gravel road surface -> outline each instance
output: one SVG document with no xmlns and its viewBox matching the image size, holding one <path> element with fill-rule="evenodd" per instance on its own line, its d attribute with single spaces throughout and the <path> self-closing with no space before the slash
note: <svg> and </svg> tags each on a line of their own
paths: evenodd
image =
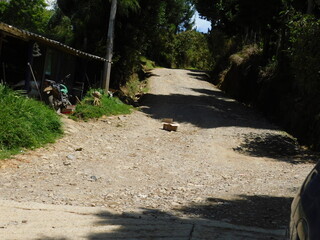
<svg viewBox="0 0 320 240">
<path fill-rule="evenodd" d="M 128 214 L 138 211 L 145 216 L 154 218 L 167 217 L 178 219 L 217 220 L 230 224 L 267 229 L 284 229 L 288 225 L 291 201 L 308 172 L 312 169 L 316 156 L 302 149 L 292 137 L 251 109 L 228 97 L 222 92 L 206 81 L 204 73 L 195 71 L 164 69 L 154 69 L 150 81 L 150 92 L 141 99 L 140 108 L 130 115 L 122 116 L 104 117 L 98 120 L 86 122 L 77 122 L 63 117 L 67 134 L 55 143 L 40 149 L 23 153 L 10 160 L 1 163 L 0 176 L 0 199 L 6 201 L 87 207 L 95 207 L 109 209 L 115 216 Z M 162 130 L 162 118 L 173 118 L 179 125 L 177 132 Z"/>
</svg>

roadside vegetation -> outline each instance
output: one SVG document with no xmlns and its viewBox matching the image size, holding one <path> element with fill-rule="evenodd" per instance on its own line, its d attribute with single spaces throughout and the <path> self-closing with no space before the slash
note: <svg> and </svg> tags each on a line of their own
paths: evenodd
<svg viewBox="0 0 320 240">
<path fill-rule="evenodd" d="M 194 18 L 195 8 L 192 0 L 119 0 L 115 29 L 113 64 L 110 87 L 114 89 L 120 89 L 138 75 L 139 79 L 143 79 L 140 72 L 146 70 L 140 65 L 143 58 L 152 60 L 156 66 L 179 68 L 208 69 L 210 65 L 210 61 L 207 34 L 200 33 L 194 30 Z M 16 0 L 14 1 L 0 1 L 0 20 L 11 25 L 46 36 L 83 51 L 104 57 L 106 50 L 108 18 L 111 1 L 93 0 L 60 0 L 50 9 L 46 9 L 46 0 Z M 146 65 L 153 63 L 147 60 Z"/>
<path fill-rule="evenodd" d="M 316 150 L 320 150 L 320 107 L 318 103 L 320 99 L 319 95 L 320 87 L 319 80 L 320 74 L 320 48 L 319 44 L 320 38 L 320 3 L 316 1 L 283 0 L 285 1 L 267 0 L 257 2 L 246 0 L 210 1 L 205 0 L 195 0 L 195 5 L 200 15 L 212 23 L 213 28 L 208 36 L 211 55 L 212 71 L 212 81 L 223 90 L 240 101 L 257 108 L 273 121 L 284 128 L 297 138 L 299 142 Z"/>
<path fill-rule="evenodd" d="M 1 108 L 0 115 L 0 159 L 6 158 L 13 154 L 25 149 L 31 149 L 37 147 L 43 146 L 44 144 L 53 142 L 62 135 L 62 125 L 59 116 L 51 109 L 40 102 L 32 99 L 27 98 L 1 84 L 0 85 L 0 104 Z"/>
<path fill-rule="evenodd" d="M 174 68 L 185 68 L 210 71 L 213 83 L 239 100 L 247 104 L 258 108 L 274 121 L 283 126 L 302 143 L 320 151 L 320 108 L 318 104 L 320 87 L 319 82 L 320 42 L 320 1 L 284 0 L 263 0 L 258 2 L 247 0 L 212 1 L 208 0 L 119 0 L 115 28 L 114 51 L 110 87 L 133 99 L 147 89 L 140 84 L 148 75 L 141 63 L 144 59 L 150 59 L 158 66 Z M 106 51 L 107 21 L 110 11 L 111 1 L 97 0 L 58 0 L 53 9 L 47 10 L 45 0 L 16 0 L 14 1 L 0 1 L 0 20 L 20 28 L 41 34 L 69 45 L 77 49 L 103 57 Z M 196 10 L 202 18 L 211 22 L 213 29 L 206 34 L 195 31 L 193 18 Z M 131 104 L 130 100 L 125 102 Z"/>
<path fill-rule="evenodd" d="M 155 62 L 143 56 L 141 56 L 140 59 L 140 63 L 142 67 L 142 70 L 145 72 L 147 72 L 157 67 Z"/>
<path fill-rule="evenodd" d="M 117 115 L 128 114 L 133 110 L 133 107 L 124 103 L 116 97 L 112 97 L 101 89 L 91 89 L 81 101 L 77 105 L 75 111 L 71 116 L 72 119 L 77 120 L 82 120 L 86 121 L 90 119 L 96 119 L 105 116 Z M 94 97 L 98 95 L 100 97 Z"/>
<path fill-rule="evenodd" d="M 185 31 L 177 34 L 174 41 L 173 60 L 172 67 L 179 68 L 201 70 L 211 70 L 213 66 L 211 59 L 212 59 L 209 47 L 208 40 L 208 34 L 201 33 L 194 30 Z"/>
</svg>

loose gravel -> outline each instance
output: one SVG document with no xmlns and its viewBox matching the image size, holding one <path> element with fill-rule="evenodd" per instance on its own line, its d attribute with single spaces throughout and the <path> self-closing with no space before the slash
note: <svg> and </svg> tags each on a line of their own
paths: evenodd
<svg viewBox="0 0 320 240">
<path fill-rule="evenodd" d="M 63 117 L 66 135 L 55 143 L 39 149 L 22 153 L 13 159 L 2 162 L 0 172 L 0 199 L 27 202 L 35 202 L 62 205 L 89 206 L 100 206 L 110 208 L 119 213 L 125 213 L 143 208 L 146 214 L 158 214 L 222 220 L 230 223 L 268 228 L 283 228 L 288 225 L 291 201 L 306 176 L 313 166 L 316 156 L 303 150 L 293 138 L 249 108 L 228 97 L 206 80 L 202 72 L 182 70 L 162 69 L 154 69 L 150 81 L 150 92 L 141 99 L 140 108 L 130 115 L 107 117 L 87 122 L 77 122 Z M 162 130 L 161 118 L 172 118 L 180 125 L 177 132 Z"/>
</svg>

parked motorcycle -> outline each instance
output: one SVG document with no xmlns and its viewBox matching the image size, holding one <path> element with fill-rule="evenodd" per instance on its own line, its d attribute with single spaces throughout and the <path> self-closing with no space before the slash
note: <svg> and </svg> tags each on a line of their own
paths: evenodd
<svg viewBox="0 0 320 240">
<path fill-rule="evenodd" d="M 63 109 L 67 108 L 67 106 L 71 105 L 70 100 L 69 102 L 68 88 L 63 84 L 64 80 L 70 77 L 70 74 L 69 74 L 59 83 L 49 79 L 45 79 L 45 82 L 46 86 L 43 91 L 47 94 L 47 97 L 49 105 L 57 111 L 61 111 Z"/>
</svg>

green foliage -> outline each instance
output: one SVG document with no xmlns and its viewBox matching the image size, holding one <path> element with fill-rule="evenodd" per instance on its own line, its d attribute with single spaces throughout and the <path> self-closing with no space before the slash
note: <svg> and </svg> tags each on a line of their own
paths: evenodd
<svg viewBox="0 0 320 240">
<path fill-rule="evenodd" d="M 153 1 L 142 0 L 140 6 L 144 9 L 141 15 L 138 19 L 138 24 L 143 27 L 139 32 L 146 40 L 147 45 L 146 46 L 145 53 L 147 57 L 153 60 L 158 64 L 164 66 L 171 67 L 174 62 L 174 57 L 173 52 L 175 48 L 174 40 L 176 34 L 185 30 L 191 30 L 193 25 L 192 18 L 194 13 L 194 9 L 192 6 L 190 1 L 186 0 L 167 0 L 159 1 L 151 0 Z"/>
<path fill-rule="evenodd" d="M 51 15 L 51 11 L 44 9 L 47 5 L 44 0 L 13 0 L 9 1 L 0 1 L 0 21 L 10 24 L 23 29 L 42 34 L 45 33 L 47 23 Z"/>
<path fill-rule="evenodd" d="M 320 49 L 319 45 L 320 37 L 320 1 L 283 0 L 279 1 L 273 0 L 252 1 L 248 0 L 229 0 L 223 1 L 195 0 L 196 7 L 201 15 L 212 22 L 213 28 L 210 34 L 210 48 L 214 56 L 214 79 L 224 79 L 224 89 L 230 94 L 243 101 L 256 106 L 273 118 L 279 120 L 279 124 L 284 126 L 303 142 L 320 149 L 320 125 L 319 116 L 320 108 L 317 104 L 320 98 L 320 83 L 319 79 L 320 73 Z M 240 50 L 247 44 L 257 46 L 258 52 L 249 55 Z"/>
<path fill-rule="evenodd" d="M 194 11 L 190 0 L 123 0 L 118 2 L 115 30 L 114 51 L 113 65 L 111 87 L 116 88 L 123 86 L 133 73 L 140 71 L 140 57 L 145 56 L 158 64 L 170 67 L 174 60 L 173 52 L 174 50 L 174 35 L 186 29 L 191 29 L 193 23 L 192 19 Z M 108 18 L 110 10 L 110 1 L 100 0 L 58 0 L 58 5 L 61 10 L 71 21 L 74 31 L 74 47 L 101 56 L 105 56 L 106 50 Z"/>
<path fill-rule="evenodd" d="M 121 91 L 128 97 L 134 101 L 138 100 L 139 97 L 148 91 L 147 84 L 147 82 L 148 81 L 139 79 L 139 78 L 138 74 L 133 74 L 130 78 L 126 83 L 125 86 L 121 87 Z"/>
<path fill-rule="evenodd" d="M 14 149 L 10 150 L 0 150 L 0 160 L 3 159 L 7 159 L 11 157 L 13 155 L 17 155 L 15 154 L 21 153 L 21 150 L 17 149 Z"/>
<path fill-rule="evenodd" d="M 175 66 L 179 68 L 190 68 L 204 70 L 210 70 L 212 66 L 211 65 L 211 55 L 209 50 L 208 41 L 208 36 L 202 33 L 194 31 L 186 31 L 180 33 L 176 35 L 175 39 L 174 60 Z"/>
<path fill-rule="evenodd" d="M 29 148 L 38 147 L 45 143 L 52 142 L 62 134 L 61 124 L 60 119 L 56 113 L 40 102 L 38 101 L 21 96 L 4 85 L 0 85 L 0 103 L 1 107 L 0 116 L 0 150 L 2 155 L 4 155 L 6 151 L 14 151 L 20 148 Z"/>
<path fill-rule="evenodd" d="M 140 59 L 140 61 L 144 70 L 146 71 L 154 69 L 156 67 L 155 62 L 150 60 L 143 56 L 141 56 Z"/>
<path fill-rule="evenodd" d="M 140 82 L 137 76 L 135 75 L 133 75 L 126 83 L 125 87 L 126 93 L 126 95 L 133 99 L 135 99 L 136 94 L 139 92 L 140 88 Z M 124 89 L 123 87 L 122 90 Z"/>
<path fill-rule="evenodd" d="M 212 78 L 214 79 L 214 83 L 217 84 L 218 82 L 220 73 L 229 67 L 229 57 L 233 54 L 240 50 L 241 50 L 242 46 L 238 44 L 241 42 L 238 37 L 233 37 L 226 34 L 222 31 L 218 29 L 214 29 L 209 33 L 208 38 L 208 45 L 211 58 L 210 60 L 210 64 L 212 72 Z"/>
<path fill-rule="evenodd" d="M 132 107 L 121 102 L 118 98 L 114 97 L 109 97 L 107 93 L 106 95 L 102 89 L 91 89 L 86 95 L 84 99 L 77 105 L 75 111 L 72 115 L 73 120 L 74 119 L 78 119 L 85 120 L 99 118 L 105 115 L 108 116 L 112 115 L 127 114 L 131 113 Z M 96 91 L 100 92 L 102 96 L 101 99 L 101 104 L 96 106 L 94 104 L 94 99 L 92 95 L 91 94 Z"/>
<path fill-rule="evenodd" d="M 303 95 L 318 94 L 320 93 L 320 83 L 319 79 L 320 73 L 320 44 L 319 46 L 320 38 L 320 20 L 308 15 L 297 14 L 290 20 L 288 25 L 290 32 L 289 38 L 292 45 L 289 49 L 292 65 L 292 69 L 295 79 L 299 88 Z"/>
<path fill-rule="evenodd" d="M 45 35 L 60 42 L 64 43 L 68 45 L 73 45 L 74 35 L 72 28 L 71 20 L 63 14 L 61 10 L 56 6 L 54 7 L 53 13 L 48 23 L 48 28 Z"/>
<path fill-rule="evenodd" d="M 193 0 L 195 7 L 199 13 L 202 17 L 209 21 L 214 22 L 213 20 L 215 17 L 217 13 L 217 8 L 215 7 L 215 3 L 212 2 L 212 0 Z M 222 1 L 218 1 L 221 2 L 222 4 Z"/>
<path fill-rule="evenodd" d="M 136 12 L 140 8 L 139 4 L 139 0 L 119 0 L 118 3 L 118 9 L 117 7 L 118 14 L 123 15 L 124 15 L 128 16 L 130 12 Z M 111 3 L 111 0 L 110 1 Z"/>
<path fill-rule="evenodd" d="M 257 2 L 250 0 L 237 0 L 215 1 L 213 2 L 209 0 L 195 0 L 195 4 L 197 9 L 202 16 L 212 22 L 213 26 L 223 29 L 227 32 L 233 34 L 243 32 L 245 29 L 258 31 L 267 29 L 268 28 L 273 28 L 277 23 L 277 18 L 280 12 L 285 6 L 286 1 L 270 0 L 261 0 Z"/>
</svg>

